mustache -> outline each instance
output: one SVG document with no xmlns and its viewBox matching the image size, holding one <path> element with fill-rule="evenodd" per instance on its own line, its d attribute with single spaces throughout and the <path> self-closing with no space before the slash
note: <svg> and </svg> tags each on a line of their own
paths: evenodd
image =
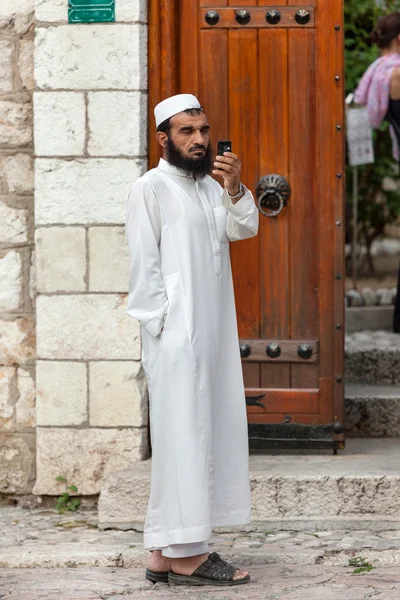
<svg viewBox="0 0 400 600">
<path fill-rule="evenodd" d="M 201 150 L 206 151 L 206 147 L 202 145 L 198 144 L 195 145 L 189 148 L 189 152 L 197 150 Z"/>
</svg>

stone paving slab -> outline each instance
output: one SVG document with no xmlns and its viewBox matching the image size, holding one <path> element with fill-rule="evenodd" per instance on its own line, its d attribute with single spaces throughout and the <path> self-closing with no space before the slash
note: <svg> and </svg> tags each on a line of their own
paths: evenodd
<svg viewBox="0 0 400 600">
<path fill-rule="evenodd" d="M 229 560 L 248 568 L 253 578 L 250 584 L 228 588 L 182 588 L 159 584 L 155 586 L 144 580 L 144 569 L 147 553 L 142 546 L 142 534 L 136 531 L 104 530 L 97 529 L 97 513 L 93 509 L 59 516 L 54 510 L 26 509 L 7 506 L 0 509 L 0 600 L 164 600 L 175 598 L 198 600 L 354 600 L 400 600 L 400 531 L 393 529 L 374 531 L 338 531 L 300 532 L 236 531 L 214 534 L 213 548 Z M 356 559 L 372 566 L 372 571 L 357 575 L 349 563 Z"/>
<path fill-rule="evenodd" d="M 271 565 L 251 566 L 251 580 L 249 584 L 227 588 L 193 588 L 170 586 L 163 584 L 152 585 L 144 580 L 142 569 L 91 568 L 77 569 L 30 569 L 18 570 L 0 569 L 0 600 L 165 600 L 175 598 L 195 600 L 337 600 L 345 599 L 350 600 L 398 600 L 400 596 L 400 571 L 398 567 L 382 567 L 365 574 L 355 575 L 350 568 L 315 565 L 303 566 Z"/>
<path fill-rule="evenodd" d="M 44 568 L 123 567 L 128 569 L 145 566 L 147 552 L 143 549 L 142 533 L 136 531 L 106 530 L 96 529 L 97 517 L 96 511 L 83 511 L 61 516 L 50 510 L 27 510 L 11 507 L 1 507 L 0 512 L 0 568 Z M 305 565 L 322 564 L 332 566 L 347 566 L 350 558 L 361 555 L 375 565 L 400 565 L 400 531 L 394 529 L 378 531 L 357 530 L 307 532 L 287 531 L 240 531 L 236 529 L 229 532 L 215 532 L 213 539 L 214 549 L 232 561 L 243 564 L 272 564 Z"/>
</svg>

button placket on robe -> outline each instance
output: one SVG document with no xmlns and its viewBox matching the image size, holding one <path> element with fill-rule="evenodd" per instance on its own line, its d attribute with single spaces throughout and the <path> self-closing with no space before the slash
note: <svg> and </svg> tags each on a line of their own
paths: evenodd
<svg viewBox="0 0 400 600">
<path fill-rule="evenodd" d="M 217 236 L 216 226 L 213 212 L 211 207 L 207 199 L 203 194 L 201 190 L 198 182 L 195 182 L 196 190 L 201 201 L 204 209 L 205 214 L 207 219 L 211 243 L 213 255 L 214 266 L 216 274 L 219 275 L 221 274 L 221 246 Z"/>
</svg>

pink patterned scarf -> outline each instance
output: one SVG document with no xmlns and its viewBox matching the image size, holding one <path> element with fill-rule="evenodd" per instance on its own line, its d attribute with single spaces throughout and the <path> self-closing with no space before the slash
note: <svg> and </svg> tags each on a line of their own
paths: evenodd
<svg viewBox="0 0 400 600">
<path fill-rule="evenodd" d="M 357 104 L 367 105 L 367 109 L 370 123 L 372 128 L 377 128 L 385 118 L 388 112 L 389 100 L 389 91 L 390 81 L 393 69 L 400 67 L 400 54 L 389 54 L 379 58 L 372 63 L 362 77 L 354 95 L 354 99 Z M 392 127 L 390 128 L 393 144 L 393 155 L 398 161 L 400 153 L 397 139 Z"/>
</svg>

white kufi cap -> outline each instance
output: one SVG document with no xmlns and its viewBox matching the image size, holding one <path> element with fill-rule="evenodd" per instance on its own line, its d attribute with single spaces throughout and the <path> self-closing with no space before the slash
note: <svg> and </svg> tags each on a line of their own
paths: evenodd
<svg viewBox="0 0 400 600">
<path fill-rule="evenodd" d="M 193 109 L 201 109 L 201 106 L 198 100 L 194 95 L 188 94 L 180 94 L 173 96 L 166 99 L 161 102 L 155 107 L 154 112 L 156 123 L 156 127 L 169 118 L 183 111 Z"/>
</svg>

